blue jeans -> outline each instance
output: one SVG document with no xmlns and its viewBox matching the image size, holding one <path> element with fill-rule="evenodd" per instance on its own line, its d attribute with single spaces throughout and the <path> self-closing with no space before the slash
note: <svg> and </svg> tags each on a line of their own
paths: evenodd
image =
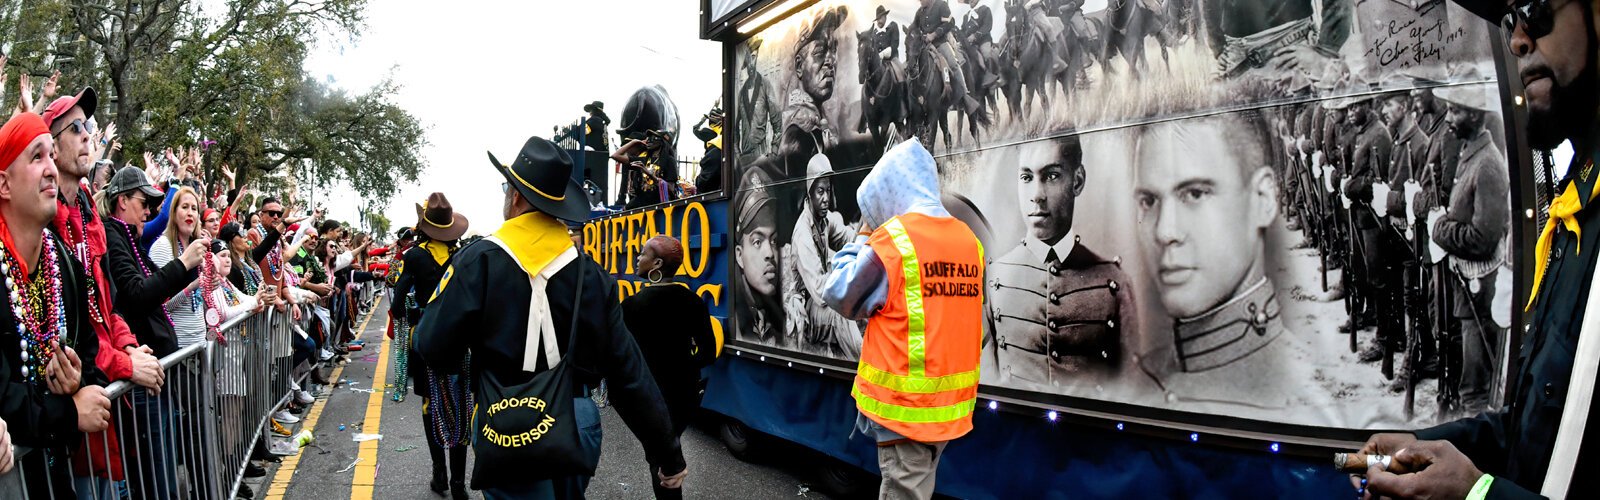
<svg viewBox="0 0 1600 500">
<path fill-rule="evenodd" d="M 167 395 L 151 396 L 141 387 L 128 392 L 134 404 L 131 412 L 137 420 L 123 419 L 119 430 L 126 430 L 122 442 L 124 456 L 128 459 L 124 464 L 129 488 L 135 498 L 169 498 L 177 495 L 177 483 L 174 468 L 177 460 L 175 454 L 176 444 L 171 441 L 170 433 L 179 426 Z"/>
<path fill-rule="evenodd" d="M 124 480 L 114 482 L 110 479 L 102 477 L 82 476 L 74 476 L 73 482 L 77 500 L 112 500 L 123 498 L 127 492 L 127 484 Z"/>
<path fill-rule="evenodd" d="M 583 498 L 591 476 L 568 476 L 570 477 L 543 480 L 524 486 L 505 488 L 491 488 L 482 490 L 485 500 L 510 499 L 549 500 Z M 598 408 L 590 398 L 585 395 L 575 398 L 575 417 L 580 429 L 580 441 L 591 469 L 597 466 L 600 458 L 602 438 L 602 427 Z"/>
</svg>

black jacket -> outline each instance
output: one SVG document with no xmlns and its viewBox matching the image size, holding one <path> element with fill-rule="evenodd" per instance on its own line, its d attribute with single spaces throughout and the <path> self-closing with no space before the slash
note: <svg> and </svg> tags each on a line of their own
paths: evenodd
<svg viewBox="0 0 1600 500">
<path fill-rule="evenodd" d="M 622 308 L 626 325 L 640 348 L 651 371 L 662 390 L 669 393 L 695 387 L 699 379 L 699 370 L 715 360 L 715 340 L 708 307 L 685 283 L 665 282 L 660 284 L 647 286 L 623 301 Z"/>
<path fill-rule="evenodd" d="M 15 445 L 51 449 L 51 455 L 58 460 L 70 449 L 75 449 L 83 435 L 77 429 L 78 417 L 75 403 L 71 396 L 50 394 L 44 382 L 29 383 L 21 375 L 22 346 L 16 330 L 16 320 L 12 313 L 9 291 L 0 279 L 0 391 L 0 416 L 6 423 Z M 68 256 L 64 244 L 52 233 L 49 237 L 56 240 L 55 258 L 60 270 L 63 287 L 63 305 L 66 309 L 68 334 L 63 343 L 72 347 L 83 362 L 81 386 L 107 385 L 110 381 L 95 365 L 99 343 L 86 307 L 86 276 L 80 263 Z M 35 452 L 18 459 L 32 496 L 48 497 L 50 489 L 66 487 L 71 484 L 59 468 L 45 469 L 44 453 Z"/>
<path fill-rule="evenodd" d="M 414 326 L 421 318 L 422 308 L 426 307 L 444 272 L 444 267 L 436 262 L 428 250 L 418 245 L 410 248 L 404 253 L 396 284 L 393 289 L 394 297 L 390 305 L 391 317 L 404 318 Z M 408 311 L 406 307 L 405 295 L 414 291 L 418 309 Z"/>
<path fill-rule="evenodd" d="M 615 280 L 588 257 L 582 256 L 552 276 L 548 283 L 547 293 L 563 362 L 574 361 L 580 383 L 596 387 L 602 377 L 607 381 L 610 399 L 629 428 L 642 442 L 649 463 L 662 468 L 669 475 L 683 470 L 685 462 L 663 398 L 637 346 L 624 323 Z M 471 351 L 474 390 L 485 371 L 493 373 L 503 385 L 522 384 L 534 375 L 522 370 L 531 288 L 527 274 L 496 243 L 480 241 L 455 253 L 447 269 L 444 286 L 429 305 L 413 338 L 415 348 L 430 368 L 441 373 L 459 372 L 463 355 Z M 575 297 L 580 305 L 576 346 L 568 346 Z M 536 477 L 521 478 L 481 478 L 497 486 L 515 486 L 517 481 L 534 482 Z M 579 279 L 585 280 L 581 299 L 574 296 Z M 547 369 L 541 359 L 538 370 Z"/>
<path fill-rule="evenodd" d="M 1488 498 L 1534 498 L 1543 485 L 1555 444 L 1572 371 L 1591 280 L 1595 272 L 1600 245 L 1600 208 L 1587 205 L 1576 216 L 1582 230 L 1582 254 L 1578 253 L 1579 238 L 1559 225 L 1552 244 L 1548 267 L 1532 309 L 1523 317 L 1529 328 L 1524 332 L 1513 377 L 1509 381 L 1506 407 L 1416 432 L 1418 439 L 1451 441 L 1485 473 L 1496 477 Z M 1600 432 L 1594 432 L 1596 405 L 1591 404 L 1589 417 L 1590 429 L 1584 436 L 1568 498 L 1600 498 L 1600 486 L 1594 473 L 1600 465 L 1595 463 L 1600 450 Z M 1578 192 L 1589 193 L 1600 178 L 1595 172 L 1584 174 L 1582 167 L 1585 157 L 1579 157 L 1560 188 L 1564 191 L 1568 182 L 1578 182 Z M 1578 180 L 1586 174 L 1587 182 Z"/>
<path fill-rule="evenodd" d="M 165 303 L 182 290 L 198 276 L 197 271 L 187 270 L 178 258 L 158 269 L 147 255 L 129 238 L 131 227 L 113 218 L 104 220 L 107 237 L 107 271 L 112 282 L 115 312 L 123 316 L 140 343 L 151 346 L 157 357 L 165 357 L 178 349 L 175 330 L 164 310 Z"/>
</svg>

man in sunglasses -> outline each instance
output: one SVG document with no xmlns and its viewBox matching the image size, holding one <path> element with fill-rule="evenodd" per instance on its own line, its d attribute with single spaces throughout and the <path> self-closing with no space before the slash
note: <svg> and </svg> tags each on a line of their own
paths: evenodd
<svg viewBox="0 0 1600 500">
<path fill-rule="evenodd" d="M 1594 164 L 1600 136 L 1596 113 L 1600 98 L 1600 81 L 1596 78 L 1597 33 L 1595 0 L 1455 0 L 1480 16 L 1502 23 L 1519 70 L 1515 78 L 1520 77 L 1528 108 L 1528 142 L 1532 148 L 1549 149 L 1570 140 L 1576 155 L 1561 182 L 1535 250 L 1534 287 L 1525 308 L 1522 342 L 1507 387 L 1506 406 L 1410 434 L 1377 434 L 1368 441 L 1363 451 L 1388 455 L 1414 473 L 1398 475 L 1372 468 L 1365 483 L 1367 496 L 1442 498 L 1536 498 L 1538 493 L 1574 498 L 1600 498 L 1600 463 L 1600 432 L 1591 427 L 1576 443 L 1570 433 L 1561 432 L 1571 382 L 1592 382 L 1592 370 L 1582 379 L 1573 379 L 1580 334 L 1600 241 L 1600 209 L 1589 209 L 1600 183 Z M 1587 413 L 1592 423 L 1595 408 L 1592 395 Z"/>
<path fill-rule="evenodd" d="M 112 312 L 111 287 L 102 261 L 107 252 L 104 226 L 94 207 L 88 191 L 82 185 L 93 162 L 91 141 L 95 131 L 94 114 L 97 101 L 94 88 L 85 88 L 75 96 L 61 97 L 50 104 L 43 115 L 54 138 L 57 154 L 55 159 L 59 180 L 58 212 L 51 227 L 70 248 L 89 274 L 91 307 L 96 309 L 93 326 L 99 338 L 100 349 L 96 363 L 113 381 L 128 379 L 158 392 L 164 377 L 158 360 L 150 347 L 139 342 L 121 316 Z"/>
</svg>

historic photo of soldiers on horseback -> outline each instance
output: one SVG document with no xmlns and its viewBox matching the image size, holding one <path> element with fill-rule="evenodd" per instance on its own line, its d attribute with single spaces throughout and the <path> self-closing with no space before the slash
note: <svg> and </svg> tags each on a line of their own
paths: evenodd
<svg viewBox="0 0 1600 500">
<path fill-rule="evenodd" d="M 1364 429 L 1418 427 L 1485 408 L 1504 364 L 1511 289 L 1506 250 L 1511 211 L 1500 103 L 1490 54 L 1457 42 L 1489 36 L 1489 26 L 1446 2 L 1435 0 L 895 0 L 865 2 L 822 1 L 735 46 L 736 157 L 734 287 L 736 339 L 847 364 L 855 360 L 863 326 L 822 307 L 817 289 L 832 257 L 862 226 L 855 189 L 885 148 L 915 136 L 936 154 L 948 210 L 978 232 L 988 254 L 983 384 L 1030 393 L 1303 425 Z"/>
</svg>

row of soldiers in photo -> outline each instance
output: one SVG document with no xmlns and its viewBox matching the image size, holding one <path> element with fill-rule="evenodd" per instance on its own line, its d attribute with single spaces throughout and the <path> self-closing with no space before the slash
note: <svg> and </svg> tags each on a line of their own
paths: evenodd
<svg viewBox="0 0 1600 500">
<path fill-rule="evenodd" d="M 1366 97 L 1333 99 L 1285 109 L 1281 117 L 1285 158 L 1283 199 L 1291 228 L 1306 236 L 1300 247 L 1314 249 L 1322 261 L 1322 284 L 1330 299 L 1342 300 L 1350 319 L 1338 331 L 1350 335 L 1350 345 L 1363 362 L 1379 364 L 1393 391 L 1407 393 L 1407 413 L 1414 411 L 1415 388 L 1420 380 L 1439 378 L 1441 416 L 1473 414 L 1488 407 L 1503 328 L 1494 321 L 1492 311 L 1496 277 L 1505 263 L 1510 210 L 1506 158 L 1495 138 L 1499 127 L 1484 85 L 1444 86 L 1419 79 L 1416 89 Z"/>
</svg>

